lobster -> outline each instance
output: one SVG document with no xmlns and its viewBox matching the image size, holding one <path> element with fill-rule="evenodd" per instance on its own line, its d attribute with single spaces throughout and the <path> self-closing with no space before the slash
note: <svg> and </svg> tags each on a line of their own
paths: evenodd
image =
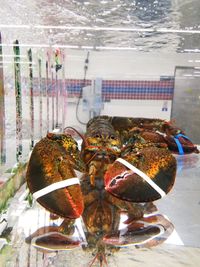
<svg viewBox="0 0 200 267">
<path fill-rule="evenodd" d="M 156 213 L 156 207 L 152 202 L 165 196 L 173 187 L 176 175 L 176 160 L 173 153 L 199 153 L 198 149 L 186 135 L 181 130 L 170 123 L 160 119 L 115 117 L 99 116 L 88 121 L 85 135 L 78 133 L 82 139 L 81 149 L 71 133 L 74 129 L 67 127 L 64 133 L 55 134 L 49 133 L 35 145 L 28 164 L 26 177 L 28 186 L 35 199 L 56 218 L 60 217 L 64 219 L 61 225 L 44 227 L 32 234 L 25 240 L 32 243 L 35 247 L 46 251 L 51 250 L 66 250 L 81 246 L 85 251 L 92 250 L 95 256 L 90 265 L 91 267 L 96 260 L 100 261 L 100 266 L 107 265 L 106 256 L 118 251 L 121 247 L 131 245 L 138 247 L 151 247 L 164 242 L 173 230 L 173 224 L 162 215 Z M 81 218 L 84 229 L 85 238 L 74 237 L 76 221 Z M 122 217 L 126 216 L 123 229 L 119 228 Z"/>
</svg>

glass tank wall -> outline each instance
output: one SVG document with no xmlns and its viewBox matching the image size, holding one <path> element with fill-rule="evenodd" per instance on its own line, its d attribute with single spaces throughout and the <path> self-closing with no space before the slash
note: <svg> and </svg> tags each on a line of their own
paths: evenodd
<svg viewBox="0 0 200 267">
<path fill-rule="evenodd" d="M 188 1 L 171 0 L 165 1 L 55 1 L 18 1 L 6 0 L 0 11 L 0 30 L 1 34 L 0 55 L 0 266 L 123 266 L 126 262 L 126 266 L 161 266 L 164 261 L 168 262 L 168 266 L 198 266 L 200 233 L 199 200 L 200 187 L 199 178 L 200 159 L 198 154 L 179 155 L 174 154 L 177 163 L 176 180 L 171 192 L 166 196 L 145 209 L 146 217 L 154 216 L 142 221 L 145 234 L 141 234 L 136 225 L 126 228 L 123 223 L 125 219 L 121 215 L 119 229 L 112 228 L 113 234 L 103 243 L 100 237 L 93 239 L 92 232 L 84 229 L 82 218 L 76 221 L 73 241 L 69 233 L 64 238 L 60 235 L 45 239 L 46 247 L 57 246 L 54 250 L 44 248 L 44 244 L 36 246 L 37 238 L 41 233 L 47 236 L 52 227 L 58 227 L 62 222 L 61 218 L 54 217 L 30 197 L 25 180 L 26 167 L 32 151 L 38 141 L 49 133 L 66 132 L 66 127 L 70 127 L 73 135 L 77 130 L 80 134 L 75 137 L 80 146 L 80 136 L 85 134 L 87 121 L 97 115 L 156 118 L 170 121 L 182 129 L 195 144 L 200 145 L 200 122 L 199 118 L 200 108 L 199 72 L 200 66 L 199 18 L 200 4 L 198 0 Z M 32 246 L 28 241 L 33 234 Z M 116 246 L 109 246 L 112 241 Z M 116 215 L 116 221 L 120 218 Z"/>
</svg>

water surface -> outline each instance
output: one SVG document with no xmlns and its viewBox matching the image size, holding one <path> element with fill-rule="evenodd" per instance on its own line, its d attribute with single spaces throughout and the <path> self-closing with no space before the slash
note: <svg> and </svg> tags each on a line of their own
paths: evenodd
<svg viewBox="0 0 200 267">
<path fill-rule="evenodd" d="M 199 30 L 200 24 L 199 16 L 200 4 L 199 0 L 100 0 L 90 0 L 86 1 L 82 0 L 72 0 L 42 1 L 30 0 L 32 1 L 20 0 L 16 1 L 10 0 L 1 0 L 0 20 L 0 24 L 9 25 L 25 25 L 34 26 L 31 28 L 10 28 L 0 27 L 4 33 L 4 42 L 12 42 L 14 38 L 18 38 L 22 43 L 43 44 L 74 45 L 117 47 L 130 47 L 136 50 L 149 51 L 172 51 L 181 52 L 185 49 L 197 49 L 199 46 L 199 34 L 179 33 L 174 33 L 170 32 L 166 33 L 135 31 L 133 32 L 98 30 L 99 31 L 87 30 L 45 29 L 41 28 L 35 28 L 36 25 L 50 26 L 60 26 L 91 27 L 124 28 L 144 30 L 165 28 L 169 31 L 174 30 Z"/>
</svg>

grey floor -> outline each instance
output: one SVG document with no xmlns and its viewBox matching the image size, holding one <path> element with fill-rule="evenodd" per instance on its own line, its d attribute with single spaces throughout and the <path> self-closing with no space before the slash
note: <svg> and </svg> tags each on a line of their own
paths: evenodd
<svg viewBox="0 0 200 267">
<path fill-rule="evenodd" d="M 157 206 L 162 213 L 166 214 L 173 223 L 178 234 L 182 241 L 185 246 L 200 247 L 200 154 L 193 154 L 191 155 L 177 156 L 178 167 L 176 181 L 174 187 L 170 193 L 162 200 L 158 201 Z"/>
</svg>

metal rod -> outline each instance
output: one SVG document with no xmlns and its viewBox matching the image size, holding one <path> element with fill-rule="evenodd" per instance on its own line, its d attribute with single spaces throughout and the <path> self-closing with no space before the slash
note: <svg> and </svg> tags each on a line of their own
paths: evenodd
<svg viewBox="0 0 200 267">
<path fill-rule="evenodd" d="M 42 129 L 43 125 L 42 116 L 43 109 L 42 106 L 42 78 L 41 63 L 41 58 L 39 58 L 38 61 L 38 65 L 39 71 L 38 76 L 39 92 L 39 124 L 40 134 L 40 138 L 42 138 Z"/>
<path fill-rule="evenodd" d="M 55 88 L 54 79 L 53 67 L 51 65 L 51 90 L 52 104 L 52 130 L 53 130 L 55 126 L 54 119 L 55 115 L 54 117 L 54 92 Z"/>
<path fill-rule="evenodd" d="M 0 46 L 0 164 L 4 164 L 6 161 L 6 153 L 5 136 L 5 98 L 4 81 L 3 64 L 2 48 L 1 45 Z M 1 35 L 1 31 L 0 33 L 0 45 L 1 43 L 2 42 Z"/>
<path fill-rule="evenodd" d="M 62 56 L 62 95 L 61 93 L 62 97 L 62 132 L 64 132 L 64 128 L 66 127 L 66 121 L 67 105 L 67 92 L 65 86 L 66 85 L 65 82 L 65 55 L 63 51 Z"/>
<path fill-rule="evenodd" d="M 31 149 L 33 148 L 34 144 L 34 102 L 33 85 L 33 73 L 32 56 L 32 52 L 30 48 L 28 51 L 29 67 L 29 81 L 30 97 L 30 114 L 31 130 L 30 134 L 31 140 Z"/>
<path fill-rule="evenodd" d="M 48 134 L 49 131 L 49 75 L 48 77 L 49 69 L 49 64 L 47 59 L 46 64 L 46 117 L 47 115 L 46 119 L 47 121 L 46 126 L 46 130 Z"/>
<path fill-rule="evenodd" d="M 59 106 L 59 90 L 58 77 L 58 73 L 56 70 L 55 79 L 55 86 L 56 100 L 56 122 L 55 127 L 58 127 L 58 122 L 59 110 L 58 112 Z"/>
<path fill-rule="evenodd" d="M 59 78 L 58 80 L 59 74 L 58 75 L 59 70 L 62 68 L 61 59 L 62 61 L 61 57 L 61 53 L 60 49 L 56 49 L 55 52 L 55 63 L 56 79 L 56 127 L 60 126 L 59 125 L 59 115 L 60 105 L 61 89 L 61 82 Z"/>
<path fill-rule="evenodd" d="M 15 87 L 16 107 L 16 157 L 18 163 L 20 157 L 22 154 L 22 103 L 21 84 L 21 79 L 20 60 L 20 52 L 19 43 L 17 39 L 14 43 L 13 49 L 14 51 L 14 65 L 15 83 Z"/>
</svg>

